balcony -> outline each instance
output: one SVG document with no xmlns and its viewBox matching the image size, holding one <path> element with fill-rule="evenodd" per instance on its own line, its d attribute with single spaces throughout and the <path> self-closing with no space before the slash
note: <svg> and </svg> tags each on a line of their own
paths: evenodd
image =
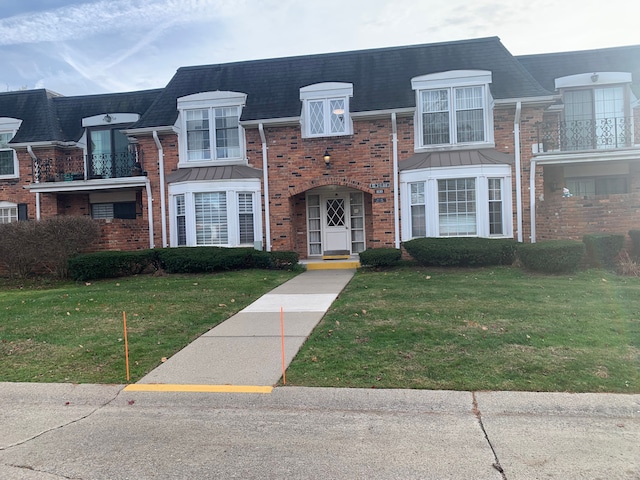
<svg viewBox="0 0 640 480">
<path fill-rule="evenodd" d="M 539 152 L 568 152 L 593 150 L 629 148 L 635 146 L 640 146 L 640 125 L 634 124 L 633 117 L 614 117 L 606 118 L 566 121 L 542 122 L 536 123 Z"/>
<path fill-rule="evenodd" d="M 82 180 L 111 179 L 138 176 L 143 175 L 141 152 L 136 149 L 118 154 L 82 155 L 58 155 L 48 158 L 38 158 L 32 161 L 32 168 L 34 183 L 53 182 L 66 182 Z"/>
</svg>

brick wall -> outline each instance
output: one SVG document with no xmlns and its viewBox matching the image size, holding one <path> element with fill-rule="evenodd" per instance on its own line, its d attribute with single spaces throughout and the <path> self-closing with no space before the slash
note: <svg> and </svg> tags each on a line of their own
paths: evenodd
<svg viewBox="0 0 640 480">
<path fill-rule="evenodd" d="M 265 132 L 268 148 L 268 167 L 271 219 L 271 241 L 273 250 L 296 250 L 306 257 L 306 216 L 305 193 L 311 189 L 328 185 L 337 185 L 365 192 L 365 203 L 368 210 L 366 230 L 367 247 L 380 246 L 394 246 L 393 217 L 393 188 L 384 188 L 384 193 L 375 193 L 375 188 L 370 188 L 370 184 L 388 182 L 393 184 L 391 117 L 383 119 L 354 121 L 354 135 L 335 137 L 328 137 L 307 139 L 301 138 L 300 126 L 266 127 Z M 247 133 L 247 153 L 250 164 L 260 167 L 262 162 L 262 145 L 257 129 L 248 129 Z M 409 138 L 404 131 L 402 150 L 413 153 L 413 134 Z M 330 169 L 326 167 L 323 157 L 325 150 L 331 155 Z M 406 118 L 399 122 L 406 131 L 408 122 Z M 378 199 L 374 204 L 373 198 Z"/>
</svg>

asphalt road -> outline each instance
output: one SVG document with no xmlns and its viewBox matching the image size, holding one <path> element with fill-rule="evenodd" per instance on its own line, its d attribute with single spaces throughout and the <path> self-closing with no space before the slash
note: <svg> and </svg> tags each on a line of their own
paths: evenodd
<svg viewBox="0 0 640 480">
<path fill-rule="evenodd" d="M 509 479 L 640 479 L 640 395 L 558 394 L 503 392 L 452 392 L 440 391 L 329 389 L 281 387 L 268 394 L 231 394 L 144 392 L 124 392 L 122 386 L 15 384 L 0 383 L 0 479 L 111 479 Z"/>
</svg>

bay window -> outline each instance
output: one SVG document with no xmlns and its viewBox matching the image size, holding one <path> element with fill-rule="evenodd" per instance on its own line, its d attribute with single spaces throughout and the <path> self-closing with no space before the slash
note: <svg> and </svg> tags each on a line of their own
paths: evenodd
<svg viewBox="0 0 640 480">
<path fill-rule="evenodd" d="M 189 183 L 170 185 L 171 209 L 171 246 L 223 246 L 227 247 L 244 246 L 253 246 L 256 239 L 260 239 L 261 221 L 259 198 L 260 186 L 259 182 L 228 181 L 230 182 L 212 182 L 208 184 Z"/>
<path fill-rule="evenodd" d="M 401 172 L 400 187 L 403 204 L 408 205 L 409 209 L 408 215 L 402 215 L 402 241 L 420 237 L 505 237 L 509 238 L 513 236 L 512 214 L 511 173 L 509 165 L 483 165 L 478 167 L 452 168 L 440 168 L 409 170 Z"/>
</svg>

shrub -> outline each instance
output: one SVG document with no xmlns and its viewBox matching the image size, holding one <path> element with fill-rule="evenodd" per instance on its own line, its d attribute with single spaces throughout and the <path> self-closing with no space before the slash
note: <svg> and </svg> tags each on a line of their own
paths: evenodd
<svg viewBox="0 0 640 480">
<path fill-rule="evenodd" d="M 618 256 L 616 260 L 616 271 L 619 275 L 626 276 L 640 277 L 640 266 L 637 261 L 634 261 L 630 256 L 627 251 L 623 249 Z"/>
<path fill-rule="evenodd" d="M 606 268 L 611 270 L 615 269 L 616 263 L 616 259 L 624 245 L 624 235 L 610 234 L 588 234 L 583 237 L 583 241 L 586 247 L 586 252 L 588 263 L 592 266 L 598 268 Z"/>
<path fill-rule="evenodd" d="M 632 230 L 628 232 L 632 242 L 632 247 L 631 256 L 636 259 L 640 258 L 640 230 Z"/>
<path fill-rule="evenodd" d="M 397 265 L 401 259 L 401 250 L 393 248 L 376 248 L 370 249 L 364 251 L 359 254 L 360 262 L 363 266 L 380 267 L 388 267 Z"/>
<path fill-rule="evenodd" d="M 44 268 L 58 278 L 66 278 L 68 273 L 67 268 L 69 259 L 80 252 L 86 251 L 87 247 L 99 237 L 100 229 L 96 222 L 85 216 L 59 216 L 37 222 L 41 246 L 42 263 Z"/>
<path fill-rule="evenodd" d="M 295 269 L 298 264 L 299 260 L 299 254 L 295 252 L 283 251 L 271 251 L 270 254 L 272 264 L 274 269 L 289 270 Z"/>
<path fill-rule="evenodd" d="M 584 255 L 585 250 L 585 246 L 582 242 L 566 240 L 554 240 L 537 243 L 518 244 L 517 249 L 517 256 L 523 266 L 529 270 L 547 273 L 564 273 L 576 271 Z"/>
<path fill-rule="evenodd" d="M 426 266 L 441 266 L 474 267 L 494 265 L 509 265 L 513 263 L 515 256 L 515 250 L 516 242 L 511 239 L 494 239 L 470 237 L 466 238 L 418 238 L 403 243 L 404 248 L 416 261 Z"/>
<path fill-rule="evenodd" d="M 83 281 L 104 278 L 112 278 L 139 274 L 150 268 L 157 260 L 157 251 L 153 250 L 142 250 L 140 251 L 106 251 L 79 255 L 70 259 L 68 263 L 69 276 L 74 280 Z"/>
<path fill-rule="evenodd" d="M 41 258 L 40 250 L 41 246 L 38 235 L 37 222 L 20 221 L 4 224 L 0 224 L 0 263 L 8 276 L 12 278 L 18 277 L 23 278 L 31 274 L 35 266 Z"/>
<path fill-rule="evenodd" d="M 162 249 L 158 253 L 160 266 L 169 273 L 201 273 L 249 268 L 270 268 L 272 264 L 269 253 L 249 248 L 198 247 Z"/>
<path fill-rule="evenodd" d="M 99 237 L 100 232 L 97 224 L 88 217 L 80 216 L 60 216 L 38 221 L 21 221 L 3 225 L 0 234 L 0 260 L 10 276 L 26 276 L 34 272 L 41 273 L 47 272 L 59 278 L 66 278 L 68 261 L 71 257 L 84 250 Z"/>
</svg>

